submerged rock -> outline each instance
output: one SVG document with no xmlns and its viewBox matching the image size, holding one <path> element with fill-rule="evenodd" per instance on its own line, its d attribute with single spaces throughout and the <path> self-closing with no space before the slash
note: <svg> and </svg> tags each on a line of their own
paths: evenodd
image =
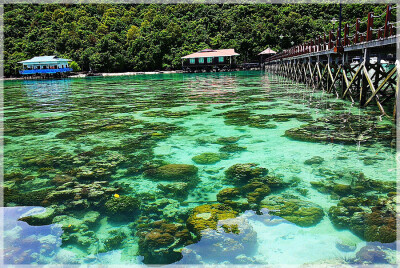
<svg viewBox="0 0 400 268">
<path fill-rule="evenodd" d="M 38 226 L 51 224 L 53 219 L 56 215 L 56 208 L 52 207 L 47 207 L 45 211 L 42 213 L 24 217 L 20 218 L 19 221 L 23 221 L 27 223 L 32 226 Z"/>
<path fill-rule="evenodd" d="M 188 179 L 196 176 L 198 171 L 197 167 L 193 165 L 181 164 L 169 164 L 153 169 L 149 169 L 144 172 L 145 176 L 153 179 L 162 180 L 188 180 Z"/>
<path fill-rule="evenodd" d="M 236 164 L 228 168 L 225 172 L 226 179 L 236 185 L 239 184 L 239 185 L 247 182 L 254 178 L 259 178 L 264 176 L 267 175 L 268 171 L 267 169 L 262 167 L 258 167 L 258 164 L 252 163 L 247 163 L 245 164 Z"/>
<path fill-rule="evenodd" d="M 239 137 L 221 137 L 217 139 L 216 142 L 218 144 L 224 145 L 228 144 L 235 143 L 241 138 Z"/>
<path fill-rule="evenodd" d="M 335 227 L 339 229 L 348 229 L 360 237 L 368 241 L 376 241 L 384 243 L 390 243 L 396 241 L 396 217 L 394 197 L 377 199 L 359 198 L 354 198 L 342 197 L 337 206 L 332 206 L 329 210 L 329 217 Z"/>
<path fill-rule="evenodd" d="M 314 164 L 318 165 L 322 163 L 323 161 L 324 163 L 324 158 L 323 158 L 319 156 L 315 156 L 311 158 L 306 160 L 304 163 L 304 164 L 308 165 L 312 165 Z"/>
<path fill-rule="evenodd" d="M 367 143 L 379 142 L 386 146 L 391 146 L 391 142 L 395 137 L 395 133 L 392 132 L 393 126 L 389 125 L 379 125 L 375 117 L 371 116 L 365 116 L 355 115 L 348 113 L 335 115 L 319 118 L 298 128 L 289 129 L 285 131 L 285 136 L 289 137 L 296 140 L 315 142 L 329 142 L 349 144 L 355 144 L 359 142 Z"/>
<path fill-rule="evenodd" d="M 208 153 L 203 153 L 199 155 L 193 157 L 192 159 L 195 163 L 205 165 L 209 165 L 214 164 L 220 161 L 221 160 L 220 155 L 221 154 L 206 152 Z"/>
<path fill-rule="evenodd" d="M 157 185 L 157 188 L 161 190 L 167 198 L 168 197 L 175 198 L 183 201 L 188 196 L 189 192 L 190 186 L 188 183 L 184 182 L 174 182 L 174 183 L 163 185 L 165 184 L 161 184 Z"/>
<path fill-rule="evenodd" d="M 276 210 L 270 212 L 270 214 L 279 216 L 299 226 L 304 227 L 309 227 L 313 226 L 317 224 L 321 221 L 324 216 L 323 209 L 319 206 L 311 202 L 298 199 L 285 199 L 281 197 L 276 196 L 272 196 L 264 199 L 261 203 L 261 208 L 266 208 L 270 210 Z"/>
<path fill-rule="evenodd" d="M 146 264 L 170 264 L 179 261 L 182 257 L 181 250 L 183 247 L 193 243 L 192 237 L 189 231 L 181 224 L 174 224 L 163 221 L 157 221 L 150 224 L 142 226 L 138 229 L 137 235 L 139 238 L 139 254 L 144 257 L 143 262 Z"/>
<path fill-rule="evenodd" d="M 229 144 L 222 146 L 219 150 L 219 151 L 227 153 L 234 153 L 244 151 L 248 148 L 247 147 L 239 146 L 236 144 Z"/>
<path fill-rule="evenodd" d="M 122 196 L 116 197 L 114 196 L 104 204 L 105 209 L 106 213 L 115 217 L 115 216 L 131 218 L 135 216 L 135 214 L 138 210 L 140 207 L 141 203 L 139 199 L 131 196 Z"/>
<path fill-rule="evenodd" d="M 193 232 L 197 235 L 201 236 L 202 231 L 210 228 L 216 230 L 218 221 L 236 217 L 238 213 L 230 207 L 226 205 L 220 204 L 214 204 L 210 205 L 206 204 L 207 205 L 202 205 L 194 208 L 190 216 L 187 221 L 187 226 L 189 230 Z"/>
<path fill-rule="evenodd" d="M 371 245 L 367 245 L 360 249 L 356 254 L 356 256 L 355 263 L 366 264 L 374 264 L 372 265 L 381 264 L 389 264 L 389 262 L 386 258 L 387 256 L 385 252 L 380 248 L 377 246 Z"/>
<path fill-rule="evenodd" d="M 257 239 L 257 234 L 247 220 L 243 218 L 228 218 L 230 219 L 220 220 L 215 230 L 213 229 L 207 229 L 202 231 L 202 237 L 200 241 L 195 244 L 185 247 L 192 251 L 192 254 L 195 254 L 208 263 L 218 263 L 229 260 L 231 262 L 236 263 L 238 256 L 250 257 L 254 255 L 258 246 Z M 184 260 L 185 262 L 187 250 L 184 254 Z"/>
</svg>

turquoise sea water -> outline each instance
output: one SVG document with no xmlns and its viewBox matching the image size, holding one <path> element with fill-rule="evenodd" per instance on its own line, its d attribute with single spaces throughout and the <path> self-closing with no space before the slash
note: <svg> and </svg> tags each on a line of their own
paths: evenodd
<svg viewBox="0 0 400 268">
<path fill-rule="evenodd" d="M 4 86 L 4 211 L 5 261 L 9 264 L 98 264 L 171 264 L 338 264 L 395 263 L 395 223 L 394 196 L 396 191 L 395 138 L 394 124 L 390 119 L 380 116 L 376 108 L 361 109 L 332 95 L 262 72 L 245 72 L 201 74 L 167 74 L 104 78 L 24 81 L 5 81 Z"/>
</svg>

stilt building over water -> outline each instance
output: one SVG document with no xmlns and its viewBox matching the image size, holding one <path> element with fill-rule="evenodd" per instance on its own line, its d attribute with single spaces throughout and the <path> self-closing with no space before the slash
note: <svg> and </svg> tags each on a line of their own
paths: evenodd
<svg viewBox="0 0 400 268">
<path fill-rule="evenodd" d="M 205 49 L 198 52 L 190 54 L 186 56 L 182 57 L 182 67 L 184 71 L 194 72 L 195 71 L 210 71 L 231 70 L 236 68 L 236 56 L 240 55 L 233 50 L 235 49 L 225 49 L 217 50 L 209 49 Z"/>
<path fill-rule="evenodd" d="M 60 58 L 56 56 L 39 56 L 28 60 L 17 62 L 22 64 L 23 68 L 20 72 L 21 75 L 29 76 L 35 76 L 48 77 L 50 76 L 55 77 L 59 77 L 63 76 L 67 73 L 72 71 L 72 68 L 70 68 L 69 63 L 72 60 L 68 59 Z"/>
</svg>

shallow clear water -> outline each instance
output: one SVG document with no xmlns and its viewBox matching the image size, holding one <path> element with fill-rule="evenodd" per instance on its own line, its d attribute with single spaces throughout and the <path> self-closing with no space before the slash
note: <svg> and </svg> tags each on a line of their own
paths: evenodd
<svg viewBox="0 0 400 268">
<path fill-rule="evenodd" d="M 247 72 L 200 74 L 167 74 L 104 78 L 28 81 L 6 81 L 4 85 L 5 132 L 4 139 L 5 206 L 18 208 L 5 208 L 5 223 L 5 247 L 10 252 L 5 262 L 18 264 L 41 263 L 106 263 L 121 264 L 159 263 L 206 264 L 219 263 L 230 264 L 381 263 L 394 263 L 394 249 L 382 228 L 391 218 L 374 223 L 367 219 L 376 206 L 378 196 L 387 208 L 391 205 L 396 175 L 393 122 L 378 115 L 374 108 L 360 109 L 349 102 L 276 76 L 257 71 Z M 217 195 L 221 190 L 234 187 L 241 190 L 241 197 L 234 200 L 242 205 L 233 223 L 220 223 L 215 227 L 196 233 L 189 217 L 216 222 L 221 219 L 209 211 L 205 205 L 218 203 Z M 284 186 L 277 189 L 267 183 L 268 192 L 254 202 L 245 199 L 259 190 L 245 190 L 248 182 L 261 180 L 267 173 L 239 183 L 225 173 L 234 164 L 253 163 L 268 170 L 268 175 L 281 180 Z M 372 229 L 361 229 L 354 221 L 339 228 L 328 211 L 346 197 L 376 201 L 360 204 L 358 210 Z M 183 176 L 153 177 L 151 171 L 168 164 L 184 164 L 197 166 L 197 173 Z M 313 123 L 321 128 L 314 129 L 305 136 L 321 132 L 331 134 L 320 140 L 302 141 L 284 132 Z M 268 199 L 290 200 L 290 205 L 299 204 L 297 208 L 283 214 L 268 212 Z M 28 206 L 45 207 L 52 212 L 44 217 L 25 220 L 33 226 L 16 220 L 32 209 Z M 212 153 L 219 159 L 209 164 L 196 163 L 192 158 L 203 153 Z M 301 212 L 304 207 L 311 207 L 324 214 L 320 217 Z M 361 177 L 369 186 L 361 190 L 356 186 Z M 343 131 L 345 138 L 355 134 L 356 139 L 340 140 L 337 134 Z M 239 232 L 228 232 L 223 226 L 238 226 Z M 234 141 L 218 143 L 220 137 L 235 137 Z M 197 216 L 192 210 L 200 206 L 204 210 Z M 161 227 L 156 223 L 161 220 L 171 225 Z M 373 131 L 355 129 L 361 125 Z M 37 207 L 30 214 L 41 215 Z M 351 187 L 340 191 L 341 184 Z M 367 235 L 373 229 L 377 236 Z M 322 182 L 322 186 L 316 186 L 315 182 Z"/>
</svg>

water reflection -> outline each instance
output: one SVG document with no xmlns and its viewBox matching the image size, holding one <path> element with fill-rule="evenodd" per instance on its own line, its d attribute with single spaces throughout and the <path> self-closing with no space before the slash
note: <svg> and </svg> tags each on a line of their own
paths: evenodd
<svg viewBox="0 0 400 268">
<path fill-rule="evenodd" d="M 31 263 L 43 264 L 49 263 L 49 259 L 60 257 L 61 236 L 63 232 L 60 226 L 55 224 L 40 226 L 31 226 L 25 222 L 17 220 L 23 217 L 42 213 L 46 210 L 41 207 L 2 207 L 0 209 L 4 218 L 3 222 L 4 226 L 4 263 L 7 264 L 33 264 Z"/>
<path fill-rule="evenodd" d="M 28 100 L 33 101 L 37 106 L 41 107 L 45 107 L 49 106 L 53 109 L 63 105 L 69 102 L 69 96 L 71 93 L 70 87 L 71 85 L 71 79 L 63 79 L 61 80 L 38 80 L 30 81 L 32 80 L 23 81 L 22 85 L 25 89 L 26 95 Z"/>
<path fill-rule="evenodd" d="M 340 233 L 322 234 L 321 229 L 331 228 L 325 223 L 309 228 L 302 228 L 280 217 L 268 214 L 270 210 L 263 208 L 260 215 L 250 210 L 238 217 L 232 219 L 222 220 L 218 222 L 217 230 L 209 229 L 203 231 L 201 240 L 198 243 L 187 246 L 182 251 L 183 257 L 177 264 L 240 264 L 244 265 L 255 264 L 294 264 L 315 262 L 319 260 L 334 260 L 338 263 L 337 259 L 344 258 L 350 259 L 355 258 L 357 251 L 367 244 L 356 237 L 346 230 Z M 355 246 L 350 250 L 345 250 L 338 246 L 339 239 L 344 239 L 353 240 Z"/>
</svg>

